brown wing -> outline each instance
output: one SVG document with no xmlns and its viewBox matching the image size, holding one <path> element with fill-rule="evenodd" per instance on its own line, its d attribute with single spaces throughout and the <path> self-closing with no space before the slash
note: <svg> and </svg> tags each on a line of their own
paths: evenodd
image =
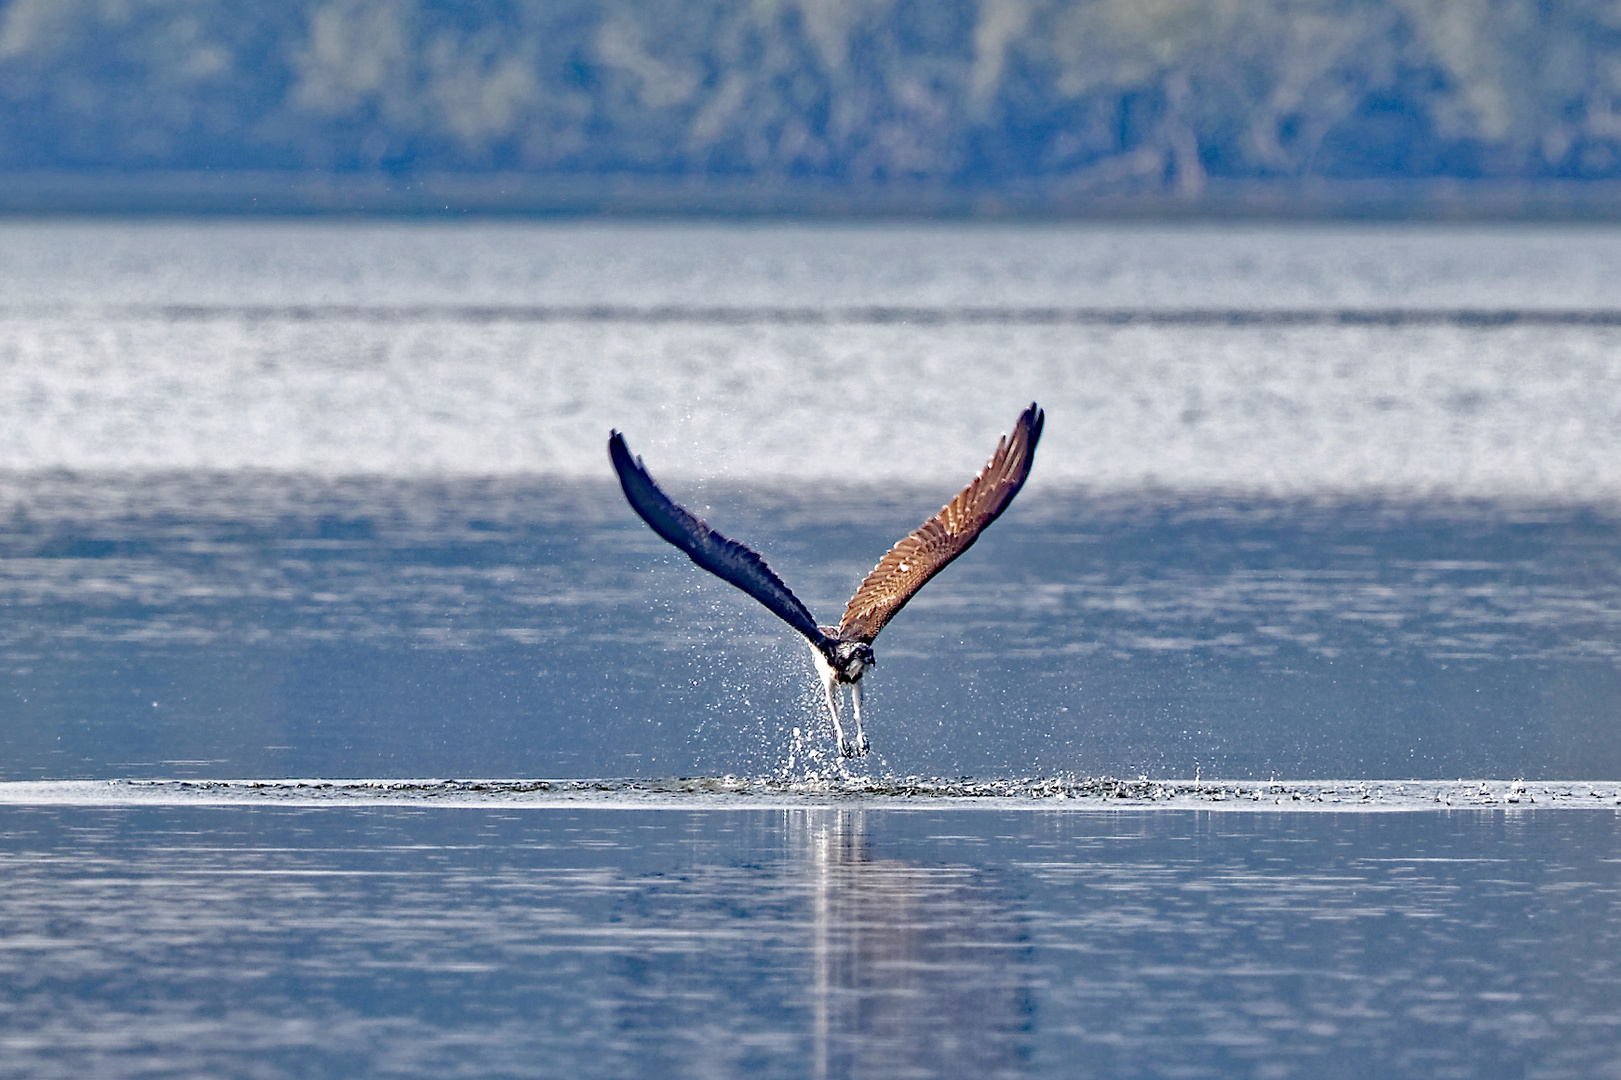
<svg viewBox="0 0 1621 1080">
<path fill-rule="evenodd" d="M 1028 476 L 1044 421 L 1043 411 L 1034 403 L 1020 415 L 1012 435 L 1003 437 L 989 463 L 961 493 L 915 531 L 895 545 L 868 574 L 849 603 L 840 625 L 840 638 L 871 642 L 885 625 L 927 581 L 972 545 L 980 533 L 1006 509 Z"/>
</svg>

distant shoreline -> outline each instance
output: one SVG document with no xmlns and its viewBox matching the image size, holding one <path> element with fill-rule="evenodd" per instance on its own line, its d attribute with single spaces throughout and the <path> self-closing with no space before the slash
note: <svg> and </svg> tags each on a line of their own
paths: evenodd
<svg viewBox="0 0 1621 1080">
<path fill-rule="evenodd" d="M 0 216 L 377 217 L 420 218 L 511 217 L 581 217 L 966 221 L 1054 220 L 1456 222 L 1460 223 L 1621 221 L 1621 181 L 1528 181 L 1436 179 L 1372 180 L 1209 180 L 1196 195 L 1163 190 L 1095 190 L 1059 178 L 990 188 L 904 180 L 854 186 L 819 180 L 696 175 L 457 173 L 406 175 L 288 171 L 26 171 L 0 172 Z"/>
</svg>

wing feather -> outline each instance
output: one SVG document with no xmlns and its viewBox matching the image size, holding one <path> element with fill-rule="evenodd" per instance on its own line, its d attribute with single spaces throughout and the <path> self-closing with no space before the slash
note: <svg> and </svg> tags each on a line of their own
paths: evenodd
<svg viewBox="0 0 1621 1080">
<path fill-rule="evenodd" d="M 849 603 L 840 624 L 840 638 L 871 642 L 885 625 L 927 581 L 972 545 L 980 533 L 1005 510 L 1027 479 L 1044 422 L 1044 412 L 1034 403 L 1020 415 L 1011 436 L 1002 436 L 990 461 L 964 490 L 915 531 L 897 543 L 865 578 Z"/>
<path fill-rule="evenodd" d="M 695 563 L 753 597 L 821 649 L 828 640 L 803 604 L 755 551 L 740 543 L 726 538 L 670 499 L 656 484 L 638 459 L 633 459 L 621 434 L 614 430 L 609 441 L 609 454 L 629 504 L 657 534 L 686 553 Z"/>
</svg>

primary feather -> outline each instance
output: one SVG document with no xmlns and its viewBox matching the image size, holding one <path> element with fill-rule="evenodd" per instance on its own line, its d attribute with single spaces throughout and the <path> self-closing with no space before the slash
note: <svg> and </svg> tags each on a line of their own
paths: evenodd
<svg viewBox="0 0 1621 1080">
<path fill-rule="evenodd" d="M 982 531 L 1005 510 L 1027 479 L 1044 422 L 1043 411 L 1034 403 L 1021 414 L 1012 434 L 1001 439 L 990 461 L 965 489 L 916 530 L 896 544 L 869 573 L 850 600 L 839 627 L 840 639 L 871 642 L 885 625 L 926 582 L 972 545 Z"/>
<path fill-rule="evenodd" d="M 755 551 L 720 534 L 665 495 L 615 430 L 608 441 L 611 459 L 629 504 L 660 536 L 686 553 L 696 564 L 748 593 L 809 640 L 815 655 L 840 752 L 847 758 L 866 754 L 868 746 L 862 723 L 862 674 L 876 662 L 871 643 L 880 630 L 928 580 L 970 547 L 984 529 L 1004 511 L 1027 479 L 1045 416 L 1033 402 L 1021 415 L 1011 435 L 1002 437 L 989 463 L 951 502 L 889 551 L 863 581 L 849 603 L 839 627 L 819 627 L 806 608 Z M 847 738 L 839 716 L 838 689 L 847 685 L 854 708 L 855 738 Z"/>
<path fill-rule="evenodd" d="M 811 641 L 820 650 L 825 651 L 827 638 L 803 604 L 755 551 L 740 543 L 726 538 L 670 499 L 655 483 L 639 459 L 632 457 L 621 434 L 614 430 L 609 441 L 610 457 L 629 503 L 657 534 L 686 553 L 696 564 L 746 592 Z"/>
</svg>

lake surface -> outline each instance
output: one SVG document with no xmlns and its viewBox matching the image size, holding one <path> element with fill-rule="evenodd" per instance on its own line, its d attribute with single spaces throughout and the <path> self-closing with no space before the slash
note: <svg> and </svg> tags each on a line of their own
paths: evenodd
<svg viewBox="0 0 1621 1080">
<path fill-rule="evenodd" d="M 1621 230 L 239 223 L 0 223 L 0 968 L 0 1076 L 378 1075 L 1621 1076 L 1616 922 L 1621 706 Z M 960 488 L 1031 399 L 1049 415 L 1033 476 L 1009 512 L 884 630 L 867 683 L 869 758 L 836 761 L 806 647 L 772 616 L 665 545 L 622 502 L 604 447 L 616 427 L 674 497 L 764 555 L 822 621 L 831 621 L 878 556 Z"/>
<path fill-rule="evenodd" d="M 612 481 L 316 479 L 257 474 L 166 474 L 128 479 L 50 474 L 17 479 L 0 558 L 0 692 L 14 721 L 0 733 L 0 779 L 131 777 L 424 777 L 766 775 L 836 766 L 807 647 L 761 607 L 695 568 L 632 515 Z M 1035 489 L 901 614 L 877 641 L 878 666 L 867 679 L 873 774 L 997 776 L 1039 774 L 1247 778 L 1621 778 L 1617 652 L 1621 634 L 1621 518 L 1594 506 L 1109 495 Z M 944 500 L 937 492 L 841 490 L 834 497 L 758 486 L 713 496 L 716 523 L 762 548 L 815 613 L 830 622 L 878 555 Z"/>
<path fill-rule="evenodd" d="M 1063 1076 L 1596 1077 L 1621 1069 L 1621 874 L 1614 809 L 1365 813 L 1082 812 L 827 808 L 761 810 L 189 807 L 0 807 L 0 869 L 7 881 L 0 966 L 0 1074 L 22 1077 L 140 1076 Z"/>
</svg>

